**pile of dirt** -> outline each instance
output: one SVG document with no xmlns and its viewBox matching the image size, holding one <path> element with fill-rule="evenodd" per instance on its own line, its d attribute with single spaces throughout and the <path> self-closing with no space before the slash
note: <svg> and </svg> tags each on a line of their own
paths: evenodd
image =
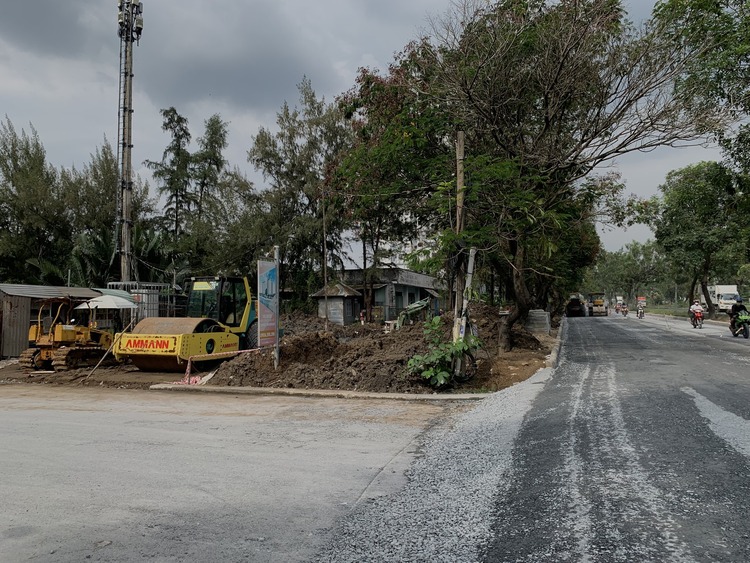
<svg viewBox="0 0 750 563">
<path fill-rule="evenodd" d="M 275 370 L 273 352 L 248 352 L 222 364 L 211 379 L 208 385 L 345 390 L 393 393 L 432 393 L 436 391 L 423 378 L 407 372 L 407 363 L 414 355 L 426 353 L 428 349 L 423 323 L 417 322 L 386 334 L 380 324 L 353 325 L 344 327 L 330 324 L 326 327 L 324 319 L 295 313 L 281 319 L 285 334 L 280 345 L 280 365 Z M 480 305 L 472 307 L 472 314 L 482 346 L 477 355 L 477 374 L 469 381 L 456 384 L 442 392 L 480 392 L 496 391 L 528 378 L 543 367 L 555 341 L 554 337 L 536 337 L 521 327 L 513 328 L 514 350 L 498 356 L 497 329 L 500 317 L 497 309 Z M 444 316 L 444 338 L 448 340 L 452 325 L 452 317 Z"/>
<path fill-rule="evenodd" d="M 424 354 L 428 350 L 423 323 L 417 322 L 386 334 L 383 325 L 374 323 L 339 326 L 313 316 L 296 313 L 279 319 L 285 333 L 280 344 L 280 366 L 275 370 L 272 351 L 249 351 L 221 364 L 207 385 L 367 391 L 389 393 L 435 393 L 434 389 L 420 377 L 407 373 L 407 362 L 416 354 Z M 500 316 L 497 309 L 479 304 L 472 306 L 472 318 L 483 346 L 476 355 L 478 372 L 472 379 L 440 391 L 445 393 L 490 392 L 502 389 L 528 378 L 545 365 L 546 359 L 555 343 L 555 336 L 534 336 L 520 326 L 513 329 L 514 350 L 498 355 L 497 328 Z M 156 383 L 174 383 L 181 379 L 182 373 L 144 373 L 129 365 L 92 370 L 88 368 L 57 373 L 49 372 L 25 373 L 15 363 L 0 368 L 0 383 L 33 383 L 145 389 Z M 452 316 L 446 315 L 442 324 L 446 341 L 449 337 L 452 325 Z M 207 375 L 205 371 L 193 370 L 194 375 Z"/>
</svg>

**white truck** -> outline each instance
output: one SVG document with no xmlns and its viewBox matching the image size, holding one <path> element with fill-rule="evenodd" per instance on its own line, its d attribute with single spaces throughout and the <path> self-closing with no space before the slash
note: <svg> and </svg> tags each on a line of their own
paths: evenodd
<svg viewBox="0 0 750 563">
<path fill-rule="evenodd" d="M 739 296 L 737 285 L 721 285 L 717 284 L 708 286 L 708 292 L 712 301 L 720 312 L 727 313 L 736 302 L 736 300 Z M 700 298 L 701 302 L 704 306 L 706 305 L 705 298 L 701 291 Z"/>
</svg>

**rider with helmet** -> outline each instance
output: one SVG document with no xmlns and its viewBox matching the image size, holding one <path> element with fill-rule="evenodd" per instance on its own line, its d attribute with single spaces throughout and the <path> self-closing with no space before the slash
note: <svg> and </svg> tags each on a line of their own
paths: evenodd
<svg viewBox="0 0 750 563">
<path fill-rule="evenodd" d="M 734 333 L 735 327 L 735 321 L 740 312 L 743 311 L 748 312 L 748 310 L 743 303 L 742 299 L 739 295 L 735 301 L 731 308 L 729 313 L 730 317 L 730 328 Z"/>
<path fill-rule="evenodd" d="M 689 310 L 689 314 L 691 322 L 694 326 L 695 322 L 695 313 L 698 312 L 702 313 L 704 310 L 699 300 L 696 299 L 690 307 Z"/>
</svg>

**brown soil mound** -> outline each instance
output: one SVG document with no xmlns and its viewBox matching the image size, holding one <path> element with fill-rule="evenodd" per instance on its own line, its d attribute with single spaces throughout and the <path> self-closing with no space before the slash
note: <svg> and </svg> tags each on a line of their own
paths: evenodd
<svg viewBox="0 0 750 563">
<path fill-rule="evenodd" d="M 423 323 L 419 322 L 385 334 L 381 325 L 370 324 L 342 327 L 330 324 L 326 332 L 324 320 L 304 315 L 290 315 L 281 320 L 285 335 L 280 344 L 280 363 L 278 369 L 274 369 L 273 353 L 268 351 L 246 353 L 220 366 L 208 385 L 349 390 L 376 392 L 432 393 L 436 390 L 419 376 L 407 373 L 407 362 L 416 354 L 424 354 L 428 350 Z M 500 319 L 496 309 L 480 305 L 472 307 L 472 314 L 483 346 L 477 355 L 478 373 L 470 380 L 440 391 L 447 392 L 495 391 L 525 379 L 543 367 L 554 342 L 554 337 L 537 338 L 522 328 L 514 329 L 514 351 L 497 356 L 497 324 Z M 444 324 L 444 338 L 449 338 L 453 320 L 446 316 Z"/>
</svg>

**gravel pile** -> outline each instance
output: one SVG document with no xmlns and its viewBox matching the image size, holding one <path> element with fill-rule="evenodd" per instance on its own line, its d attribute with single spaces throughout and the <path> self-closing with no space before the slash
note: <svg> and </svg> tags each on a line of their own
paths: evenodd
<svg viewBox="0 0 750 563">
<path fill-rule="evenodd" d="M 548 368 L 540 371 L 527 381 L 488 396 L 475 407 L 427 433 L 424 438 L 423 455 L 414 462 L 408 473 L 409 482 L 401 492 L 357 506 L 333 530 L 331 542 L 320 552 L 316 562 L 437 562 L 456 563 L 477 561 L 485 544 L 490 538 L 495 499 L 504 493 L 512 463 L 512 447 L 526 413 L 552 371 Z"/>
</svg>

